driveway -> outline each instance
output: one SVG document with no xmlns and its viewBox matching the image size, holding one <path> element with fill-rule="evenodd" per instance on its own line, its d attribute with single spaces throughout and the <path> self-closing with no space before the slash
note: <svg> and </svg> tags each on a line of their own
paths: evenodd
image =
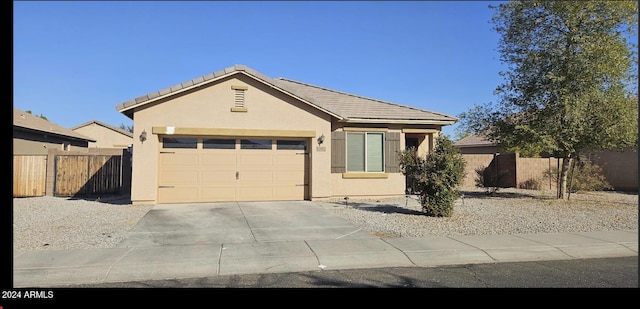
<svg viewBox="0 0 640 309">
<path fill-rule="evenodd" d="M 373 239 L 377 238 L 346 220 L 335 215 L 311 201 L 287 201 L 283 202 L 237 202 L 215 203 L 173 204 L 162 204 L 154 206 L 132 229 L 124 240 L 119 243 L 117 247 L 145 247 L 167 245 L 186 245 L 203 244 L 271 242 L 311 240 L 354 239 Z"/>
</svg>

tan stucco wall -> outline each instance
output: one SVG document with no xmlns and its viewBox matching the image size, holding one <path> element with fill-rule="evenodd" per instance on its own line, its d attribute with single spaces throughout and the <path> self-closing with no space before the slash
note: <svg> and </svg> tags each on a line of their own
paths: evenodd
<svg viewBox="0 0 640 309">
<path fill-rule="evenodd" d="M 89 148 L 126 148 L 131 145 L 133 140 L 132 138 L 110 129 L 95 123 L 90 124 L 79 128 L 72 130 L 81 134 L 96 140 L 96 142 L 89 142 Z"/>
<path fill-rule="evenodd" d="M 212 85 L 191 91 L 165 100 L 159 104 L 151 104 L 135 111 L 134 120 L 134 137 L 139 136 L 143 130 L 147 132 L 147 139 L 143 144 L 137 138 L 133 138 L 133 154 L 132 199 L 134 203 L 156 202 L 157 192 L 157 182 L 158 156 L 160 144 L 159 135 L 152 134 L 152 127 L 222 128 L 238 129 L 275 130 L 311 130 L 317 132 L 309 146 L 311 162 L 310 193 L 311 199 L 331 196 L 330 166 L 331 126 L 330 116 L 304 104 L 243 75 L 236 75 L 232 78 L 223 79 Z M 231 112 L 234 102 L 234 92 L 230 86 L 247 86 L 245 97 L 247 112 Z M 318 151 L 316 140 L 321 134 L 325 134 L 324 151 Z"/>
<path fill-rule="evenodd" d="M 332 187 L 332 197 L 336 198 L 351 197 L 349 198 L 366 197 L 375 197 L 396 196 L 403 195 L 405 191 L 406 177 L 401 173 L 389 173 L 387 179 L 344 179 L 342 173 L 331 173 Z"/>
</svg>

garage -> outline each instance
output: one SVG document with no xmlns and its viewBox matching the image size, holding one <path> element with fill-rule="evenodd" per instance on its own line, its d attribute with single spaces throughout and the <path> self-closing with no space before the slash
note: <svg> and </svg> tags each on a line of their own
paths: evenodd
<svg viewBox="0 0 640 309">
<path fill-rule="evenodd" d="M 308 200 L 309 190 L 309 157 L 307 140 L 284 138 L 264 138 L 190 137 L 161 136 L 158 175 L 158 203 L 167 203 L 283 200 Z"/>
</svg>

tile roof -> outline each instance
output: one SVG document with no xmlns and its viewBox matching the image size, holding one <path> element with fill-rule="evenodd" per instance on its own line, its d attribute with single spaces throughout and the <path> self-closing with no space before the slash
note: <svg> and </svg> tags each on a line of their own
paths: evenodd
<svg viewBox="0 0 640 309">
<path fill-rule="evenodd" d="M 42 132 L 80 140 L 85 140 L 91 142 L 95 142 L 95 140 L 93 139 L 78 133 L 70 129 L 66 128 L 44 119 L 21 110 L 14 107 L 13 112 L 13 126 Z"/>
<path fill-rule="evenodd" d="M 236 65 L 154 92 L 122 103 L 116 106 L 117 110 L 131 118 L 134 107 L 140 106 L 150 102 L 157 98 L 172 94 L 237 73 L 242 73 L 265 83 L 302 100 L 306 103 L 335 117 L 342 121 L 365 122 L 402 122 L 429 123 L 448 125 L 456 122 L 457 118 L 451 116 L 422 109 L 364 97 L 308 84 L 283 78 L 270 78 L 244 65 Z"/>
<path fill-rule="evenodd" d="M 286 89 L 343 117 L 349 119 L 353 118 L 362 119 L 419 120 L 456 121 L 455 117 L 422 109 L 364 97 L 308 84 L 283 78 L 276 78 L 276 85 L 281 85 Z"/>
<path fill-rule="evenodd" d="M 491 146 L 495 146 L 495 144 L 485 138 L 484 136 L 476 134 L 474 134 L 465 137 L 454 143 L 455 146 L 460 147 L 470 147 Z"/>
<path fill-rule="evenodd" d="M 110 125 L 97 120 L 92 120 L 76 126 L 72 127 L 71 130 L 75 130 L 79 128 L 87 126 L 92 124 L 96 124 L 101 126 L 112 130 L 132 138 L 133 134 L 130 132 L 122 129 L 118 127 L 112 126 Z"/>
</svg>

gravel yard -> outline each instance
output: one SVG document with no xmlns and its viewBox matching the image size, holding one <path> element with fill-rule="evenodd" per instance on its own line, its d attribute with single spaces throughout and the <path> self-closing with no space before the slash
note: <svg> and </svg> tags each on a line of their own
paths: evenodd
<svg viewBox="0 0 640 309">
<path fill-rule="evenodd" d="M 489 196 L 482 190 L 463 191 L 464 196 L 456 202 L 453 216 L 448 218 L 435 218 L 422 215 L 419 203 L 413 198 L 398 198 L 378 200 L 358 200 L 352 197 L 347 205 L 342 199 L 315 202 L 320 206 L 379 237 L 405 237 L 495 234 L 521 234 L 551 232 L 578 232 L 608 230 L 638 230 L 638 195 L 614 192 L 595 192 L 572 194 L 570 201 L 561 201 L 551 198 L 552 194 L 534 190 L 502 189 L 494 196 Z M 18 253 L 24 251 L 66 249 L 104 248 L 114 247 L 127 233 L 153 206 L 110 203 L 45 196 L 45 197 L 13 198 L 13 209 L 14 251 Z"/>
</svg>

